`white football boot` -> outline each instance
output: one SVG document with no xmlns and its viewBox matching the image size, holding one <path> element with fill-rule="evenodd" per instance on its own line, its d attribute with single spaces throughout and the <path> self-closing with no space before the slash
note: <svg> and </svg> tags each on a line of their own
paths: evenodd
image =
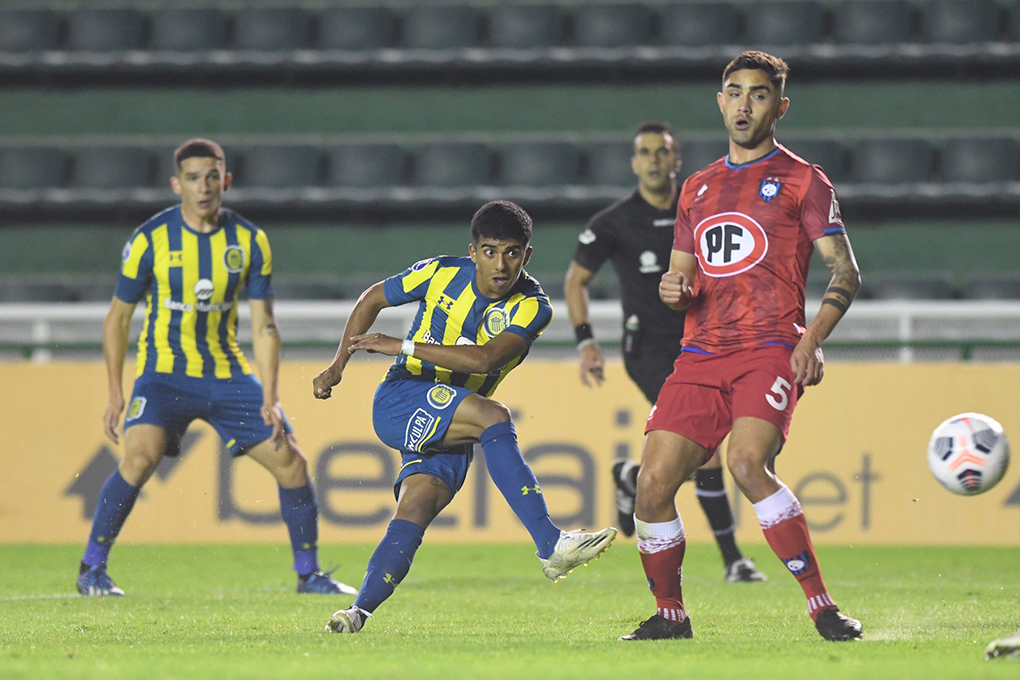
<svg viewBox="0 0 1020 680">
<path fill-rule="evenodd" d="M 344 610 L 339 610 L 333 614 L 325 628 L 325 632 L 340 633 L 357 633 L 363 628 L 368 619 L 372 617 L 372 614 L 363 610 L 356 606 L 352 606 Z"/>
</svg>

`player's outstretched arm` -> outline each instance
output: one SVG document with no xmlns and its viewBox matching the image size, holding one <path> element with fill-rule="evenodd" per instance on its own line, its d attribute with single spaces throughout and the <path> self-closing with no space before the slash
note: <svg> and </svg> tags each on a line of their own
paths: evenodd
<svg viewBox="0 0 1020 680">
<path fill-rule="evenodd" d="M 693 287 L 695 279 L 697 262 L 695 254 L 674 250 L 671 252 L 669 272 L 664 273 L 660 281 L 659 290 L 660 298 L 664 304 L 677 311 L 683 311 L 689 307 L 694 297 Z"/>
<path fill-rule="evenodd" d="M 281 340 L 274 313 L 272 299 L 252 299 L 250 303 L 251 313 L 253 353 L 263 388 L 263 403 L 260 411 L 263 422 L 273 428 L 271 439 L 278 446 L 281 442 L 284 434 L 282 409 L 278 395 L 278 381 L 281 350 Z"/>
<path fill-rule="evenodd" d="M 382 309 L 391 306 L 386 299 L 384 291 L 384 282 L 377 282 L 362 293 L 349 316 L 332 363 L 313 380 L 313 396 L 318 399 L 328 399 L 331 395 L 331 389 L 341 381 L 343 372 L 352 353 L 351 344 L 354 337 L 364 335 L 375 321 Z"/>
<path fill-rule="evenodd" d="M 404 341 L 414 348 L 410 355 L 443 368 L 462 373 L 488 373 L 498 369 L 528 350 L 528 343 L 523 337 L 512 332 L 505 331 L 483 345 L 437 345 L 429 343 L 413 343 L 401 340 L 379 333 L 374 333 L 353 337 L 349 352 L 361 350 L 395 356 L 404 352 Z"/>
<path fill-rule="evenodd" d="M 823 297 L 820 309 L 791 356 L 791 362 L 796 384 L 807 386 L 815 385 L 821 381 L 824 373 L 824 358 L 822 352 L 822 344 L 846 312 L 860 290 L 861 277 L 849 240 L 844 232 L 822 237 L 814 241 L 815 249 L 833 275 Z"/>
<path fill-rule="evenodd" d="M 578 336 L 578 348 L 580 355 L 580 379 L 586 387 L 591 386 L 591 381 L 600 386 L 604 380 L 604 359 L 600 348 L 591 331 L 589 312 L 589 299 L 588 284 L 595 273 L 573 260 L 569 266 L 565 281 L 565 297 L 571 322 Z"/>
<path fill-rule="evenodd" d="M 123 369 L 129 337 L 130 323 L 136 304 L 126 302 L 114 297 L 104 323 L 103 334 L 104 357 L 108 379 L 108 401 L 103 418 L 105 435 L 114 443 L 120 443 L 116 429 L 125 404 L 123 393 Z"/>
</svg>

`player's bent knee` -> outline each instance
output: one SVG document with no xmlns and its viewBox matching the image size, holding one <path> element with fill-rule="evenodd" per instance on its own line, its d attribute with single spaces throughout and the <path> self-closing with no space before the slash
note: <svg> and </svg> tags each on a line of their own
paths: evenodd
<svg viewBox="0 0 1020 680">
<path fill-rule="evenodd" d="M 753 481 L 770 476 L 767 467 L 766 462 L 752 452 L 744 450 L 731 450 L 727 454 L 727 466 L 736 481 L 745 486 Z"/>
</svg>

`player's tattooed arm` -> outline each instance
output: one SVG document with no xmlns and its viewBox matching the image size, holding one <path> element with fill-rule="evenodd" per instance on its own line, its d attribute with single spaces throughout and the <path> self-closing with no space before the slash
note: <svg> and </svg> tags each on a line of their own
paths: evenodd
<svg viewBox="0 0 1020 680">
<path fill-rule="evenodd" d="M 861 278 L 849 241 L 845 234 L 835 234 L 816 240 L 816 247 L 825 264 L 832 274 L 831 280 L 822 300 L 822 305 L 829 305 L 838 310 L 841 317 L 846 312 L 860 290 Z"/>
</svg>

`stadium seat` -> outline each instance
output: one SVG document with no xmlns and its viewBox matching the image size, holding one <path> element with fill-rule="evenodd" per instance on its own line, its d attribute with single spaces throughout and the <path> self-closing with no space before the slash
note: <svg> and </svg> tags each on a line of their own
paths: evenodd
<svg viewBox="0 0 1020 680">
<path fill-rule="evenodd" d="M 604 186 L 636 186 L 637 179 L 631 168 L 631 162 L 634 152 L 633 141 L 629 140 L 598 142 L 588 145 L 586 156 L 586 172 L 588 184 Z"/>
<path fill-rule="evenodd" d="M 723 138 L 715 139 L 681 141 L 681 147 L 682 165 L 678 177 L 681 181 L 723 157 L 728 154 L 728 142 Z"/>
<path fill-rule="evenodd" d="M 298 188 L 318 186 L 321 182 L 321 155 L 319 147 L 307 145 L 268 145 L 248 148 L 240 152 L 238 162 L 235 166 L 237 186 L 241 188 L 259 187 L 278 188 Z"/>
<path fill-rule="evenodd" d="M 961 297 L 971 299 L 1020 299 L 1020 275 L 1009 272 L 996 273 L 974 274 L 964 278 L 961 287 Z"/>
<path fill-rule="evenodd" d="M 153 11 L 150 16 L 150 34 L 149 47 L 154 50 L 187 52 L 220 49 L 224 47 L 226 42 L 227 16 L 217 9 L 205 8 L 167 8 Z"/>
<path fill-rule="evenodd" d="M 553 5 L 501 5 L 492 9 L 489 15 L 489 42 L 491 46 L 499 48 L 539 48 L 560 46 L 564 41 L 566 18 L 561 7 Z"/>
<path fill-rule="evenodd" d="M 81 299 L 78 293 L 73 286 L 61 281 L 37 280 L 20 276 L 5 276 L 0 281 L 0 303 L 42 303 L 75 302 Z M 108 299 L 112 298 L 112 287 L 111 294 Z"/>
<path fill-rule="evenodd" d="M 1020 145 L 1015 138 L 1003 137 L 968 138 L 950 138 L 944 143 L 941 154 L 941 176 L 944 181 L 955 182 L 1011 182 L 1020 180 Z"/>
<path fill-rule="evenodd" d="M 611 48 L 652 44 L 652 13 L 646 6 L 635 4 L 611 4 L 609 5 L 579 5 L 573 10 L 574 24 L 574 44 L 584 47 Z"/>
<path fill-rule="evenodd" d="M 821 166 L 827 177 L 834 183 L 845 181 L 848 177 L 845 149 L 839 141 L 832 139 L 792 139 L 781 141 L 790 151 L 811 163 Z"/>
<path fill-rule="evenodd" d="M 911 37 L 913 14 L 911 3 L 906 0 L 845 0 L 835 7 L 834 20 L 834 35 L 836 43 L 864 45 L 890 45 L 909 42 Z"/>
<path fill-rule="evenodd" d="M 1020 41 L 1020 7 L 1014 4 L 1010 8 L 1007 19 L 1006 26 L 1006 34 L 1007 40 L 1016 41 Z"/>
<path fill-rule="evenodd" d="M 150 158 L 148 150 L 142 148 L 125 146 L 113 147 L 81 147 L 74 151 L 70 184 L 73 188 L 98 189 L 126 189 L 148 186 L 150 182 Z"/>
<path fill-rule="evenodd" d="M 56 188 L 64 185 L 67 177 L 68 165 L 68 156 L 62 149 L 47 147 L 15 147 L 0 147 L 0 188 L 26 190 Z"/>
<path fill-rule="evenodd" d="M 686 3 L 669 5 L 660 11 L 658 23 L 661 43 L 667 45 L 692 47 L 725 44 L 734 44 L 739 42 L 739 16 L 735 7 L 727 2 L 711 3 Z"/>
<path fill-rule="evenodd" d="M 89 51 L 104 52 L 139 49 L 144 45 L 144 16 L 141 12 L 133 9 L 119 8 L 121 9 L 74 9 L 68 13 L 68 49 L 75 51 Z"/>
<path fill-rule="evenodd" d="M 406 177 L 406 155 L 400 147 L 394 144 L 344 144 L 327 149 L 327 167 L 325 175 L 326 186 L 334 188 L 376 188 L 404 185 Z"/>
<path fill-rule="evenodd" d="M 403 34 L 401 44 L 404 48 L 417 49 L 452 49 L 476 46 L 480 39 L 480 14 L 477 8 L 469 6 L 441 6 L 419 5 L 406 10 L 403 19 Z"/>
<path fill-rule="evenodd" d="M 492 153 L 485 144 L 473 142 L 443 142 L 424 144 L 415 149 L 414 162 L 414 183 L 419 186 L 451 188 L 456 187 L 467 187 L 491 184 L 492 174 Z"/>
<path fill-rule="evenodd" d="M 354 51 L 380 49 L 391 47 L 394 39 L 394 18 L 390 10 L 384 7 L 332 7 L 324 10 L 319 17 L 318 26 L 318 46 L 323 49 L 350 50 Z"/>
<path fill-rule="evenodd" d="M 1000 5 L 994 0 L 932 0 L 921 4 L 921 30 L 924 41 L 929 42 L 962 44 L 986 42 L 998 39 L 1000 24 Z"/>
<path fill-rule="evenodd" d="M 811 0 L 775 0 L 745 5 L 746 44 L 750 47 L 769 46 L 779 46 L 818 43 L 823 40 L 825 25 L 825 13 L 821 4 Z"/>
<path fill-rule="evenodd" d="M 295 50 L 308 47 L 311 38 L 312 18 L 307 11 L 299 7 L 254 8 L 249 7 L 237 11 L 234 16 L 233 47 L 240 50 L 275 51 Z"/>
<path fill-rule="evenodd" d="M 581 154 L 576 146 L 567 142 L 520 142 L 508 146 L 501 152 L 500 175 L 500 184 L 504 185 L 538 187 L 547 187 L 576 184 L 579 180 L 581 164 Z"/>
<path fill-rule="evenodd" d="M 277 275 L 273 277 L 274 295 L 276 299 L 289 300 L 336 300 L 342 297 L 339 284 L 333 277 L 322 275 Z"/>
<path fill-rule="evenodd" d="M 943 300 L 955 298 L 957 292 L 954 275 L 947 272 L 888 272 L 868 275 L 871 298 L 883 300 L 896 299 L 919 300 Z"/>
<path fill-rule="evenodd" d="M 931 175 L 934 157 L 934 150 L 928 141 L 923 139 L 889 139 L 876 138 L 859 140 L 853 146 L 851 157 L 851 177 L 855 182 L 889 184 L 894 184 L 929 181 Z"/>
<path fill-rule="evenodd" d="M 56 49 L 60 39 L 60 17 L 56 11 L 48 9 L 16 9 L 0 11 L 0 52 L 13 52 L 18 53 Z"/>
</svg>

